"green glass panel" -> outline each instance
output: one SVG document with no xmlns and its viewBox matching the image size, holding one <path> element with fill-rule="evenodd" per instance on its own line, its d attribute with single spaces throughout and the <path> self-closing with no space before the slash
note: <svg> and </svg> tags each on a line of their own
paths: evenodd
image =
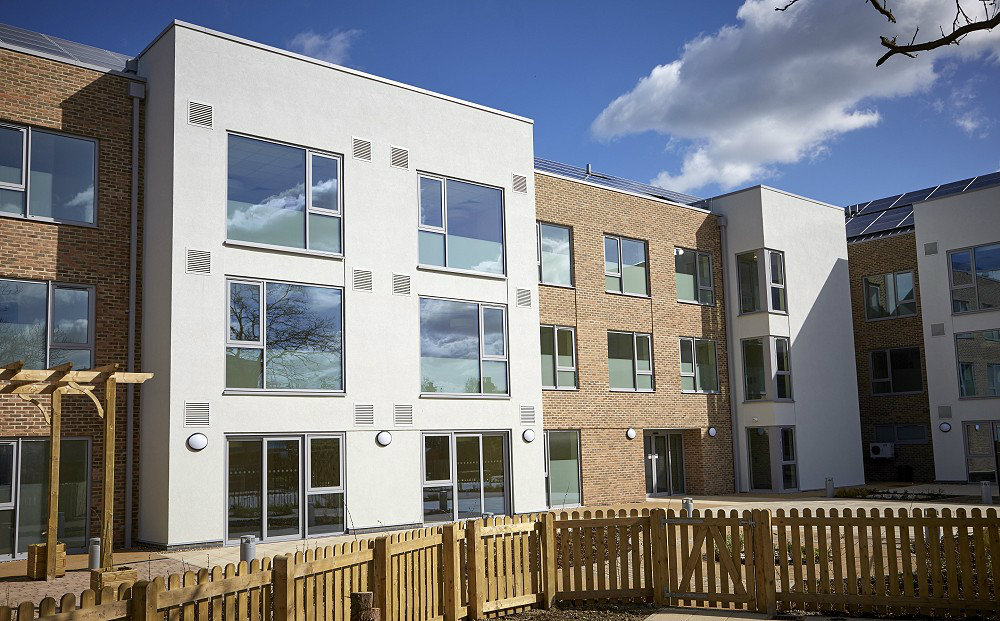
<svg viewBox="0 0 1000 621">
<path fill-rule="evenodd" d="M 675 269 L 676 279 L 677 299 L 683 301 L 697 301 L 696 253 L 678 248 L 675 252 Z"/>
<path fill-rule="evenodd" d="M 609 385 L 613 389 L 636 390 L 633 363 L 633 336 L 628 333 L 608 333 L 608 342 Z"/>
<path fill-rule="evenodd" d="M 508 390 L 507 381 L 507 363 L 499 361 L 483 361 L 482 365 L 483 391 L 484 394 L 507 394 Z"/>
<path fill-rule="evenodd" d="M 342 253 L 340 218 L 336 216 L 332 216 L 315 213 L 309 213 L 309 249 L 323 252 Z"/>
<path fill-rule="evenodd" d="M 705 392 L 715 392 L 719 390 L 718 381 L 717 366 L 715 342 L 708 340 L 697 340 L 695 345 L 696 350 L 698 390 Z"/>
<path fill-rule="evenodd" d="M 241 348 L 226 348 L 226 388 L 263 388 L 263 353 L 261 349 Z"/>
<path fill-rule="evenodd" d="M 418 231 L 419 247 L 419 263 L 423 265 L 434 266 L 445 266 L 444 234 L 425 231 Z"/>
<path fill-rule="evenodd" d="M 551 327 L 542 326 L 540 330 L 541 368 L 542 385 L 546 387 L 555 387 L 555 368 L 554 364 L 555 356 L 554 329 Z"/>
<path fill-rule="evenodd" d="M 549 507 L 555 507 L 570 505 L 576 505 L 581 504 L 580 464 L 578 432 L 572 431 L 548 431 L 548 446 L 549 462 L 548 466 L 549 480 Z"/>
</svg>

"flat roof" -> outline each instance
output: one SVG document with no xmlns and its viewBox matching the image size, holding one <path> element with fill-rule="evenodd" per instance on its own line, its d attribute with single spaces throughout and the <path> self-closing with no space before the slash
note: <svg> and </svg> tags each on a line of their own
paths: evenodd
<svg viewBox="0 0 1000 621">
<path fill-rule="evenodd" d="M 130 56 L 9 25 L 0 23 L 0 48 L 8 49 L 103 72 L 125 73 Z"/>
</svg>

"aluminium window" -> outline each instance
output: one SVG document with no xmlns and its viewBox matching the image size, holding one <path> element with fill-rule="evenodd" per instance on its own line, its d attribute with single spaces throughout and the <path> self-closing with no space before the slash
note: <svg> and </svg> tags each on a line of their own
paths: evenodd
<svg viewBox="0 0 1000 621">
<path fill-rule="evenodd" d="M 617 236 L 605 235 L 604 242 L 606 291 L 612 293 L 619 293 L 644 297 L 649 295 L 647 247 L 646 242 Z"/>
<path fill-rule="evenodd" d="M 650 334 L 627 332 L 618 332 L 608 331 L 608 350 L 609 384 L 611 391 L 622 391 L 649 392 L 654 390 L 651 338 Z"/>
<path fill-rule="evenodd" d="M 96 212 L 97 142 L 91 139 L 76 137 L 45 130 L 0 124 L 0 214 L 51 221 L 94 225 Z"/>
<path fill-rule="evenodd" d="M 794 427 L 780 427 L 781 449 L 781 458 L 780 462 L 782 481 L 782 489 L 786 491 L 798 488 L 797 461 L 795 446 L 795 436 Z"/>
<path fill-rule="evenodd" d="M 308 478 L 306 482 L 306 515 L 308 535 L 324 535 L 345 532 L 344 481 L 344 449 L 343 436 L 339 435 L 307 436 L 307 450 L 306 454 Z"/>
<path fill-rule="evenodd" d="M 508 395 L 507 319 L 505 306 L 473 302 L 420 297 L 420 335 L 421 393 L 484 395 Z"/>
<path fill-rule="evenodd" d="M 571 327 L 547 325 L 541 325 L 540 333 L 542 387 L 548 389 L 571 390 L 577 388 L 577 366 L 575 348 L 575 329 Z"/>
<path fill-rule="evenodd" d="M 740 313 L 745 314 L 765 310 L 761 300 L 767 300 L 766 311 L 776 313 L 788 313 L 786 286 L 786 266 L 783 252 L 770 249 L 759 249 L 738 254 L 736 258 L 739 298 L 740 296 Z"/>
<path fill-rule="evenodd" d="M 441 267 L 492 274 L 505 274 L 504 229 L 504 198 L 502 189 L 445 177 L 420 174 L 419 180 L 418 260 L 420 265 Z"/>
<path fill-rule="evenodd" d="M 539 272 L 539 282 L 544 284 L 573 287 L 572 252 L 572 233 L 570 227 L 538 222 L 536 226 L 537 238 L 537 257 Z"/>
<path fill-rule="evenodd" d="M 790 340 L 786 337 L 767 336 L 744 339 L 740 342 L 743 360 L 744 388 L 744 401 L 764 400 L 793 400 L 791 368 L 790 363 Z"/>
<path fill-rule="evenodd" d="M 95 289 L 89 286 L 22 280 L 0 279 L 0 364 L 22 360 L 26 368 L 44 369 L 69 362 L 78 370 L 91 368 L 94 364 Z"/>
<path fill-rule="evenodd" d="M 1000 242 L 948 252 L 953 314 L 981 310 L 986 310 L 1000 307 Z"/>
<path fill-rule="evenodd" d="M 579 431 L 571 430 L 547 430 L 545 434 L 546 476 L 548 507 L 552 509 L 580 506 L 582 502 Z"/>
<path fill-rule="evenodd" d="M 1000 342 L 997 330 L 981 330 L 955 334 L 958 365 L 960 396 L 964 398 L 985 397 L 1000 397 Z"/>
<path fill-rule="evenodd" d="M 740 307 L 740 313 L 745 314 L 760 311 L 760 263 L 757 250 L 736 255 Z"/>
<path fill-rule="evenodd" d="M 870 368 L 871 390 L 874 395 L 913 393 L 922 391 L 922 384 L 920 350 L 916 347 L 907 347 L 883 350 L 877 350 L 870 352 Z"/>
<path fill-rule="evenodd" d="M 229 279 L 227 283 L 229 308 L 226 344 L 226 388 L 246 390 L 282 390 L 343 392 L 343 290 L 338 287 L 296 284 L 265 280 Z"/>
<path fill-rule="evenodd" d="M 257 245 L 303 249 L 331 255 L 343 254 L 342 227 L 341 156 L 230 133 L 228 137 L 227 212 L 227 239 Z"/>
<path fill-rule="evenodd" d="M 719 393 L 719 385 L 717 365 L 716 344 L 714 340 L 682 337 L 679 339 L 680 345 L 680 363 L 681 391 L 692 393 Z"/>
<path fill-rule="evenodd" d="M 711 254 L 677 247 L 674 251 L 677 299 L 679 301 L 710 305 L 714 304 L 714 297 L 712 263 Z"/>
<path fill-rule="evenodd" d="M 769 264 L 769 288 L 770 292 L 769 299 L 769 310 L 773 312 L 787 313 L 787 302 L 785 286 L 785 272 L 784 253 L 779 251 L 768 250 Z"/>
<path fill-rule="evenodd" d="M 789 339 L 782 337 L 777 337 L 773 338 L 774 350 L 776 399 L 792 399 L 792 386 L 790 364 Z"/>
<path fill-rule="evenodd" d="M 864 277 L 863 282 L 866 320 L 873 320 L 911 316 L 916 314 L 914 279 L 912 270 Z"/>
<path fill-rule="evenodd" d="M 875 429 L 875 442 L 887 442 L 897 444 L 908 444 L 913 445 L 926 444 L 928 440 L 927 427 L 922 424 L 898 424 L 886 423 L 884 424 L 876 424 Z"/>
</svg>

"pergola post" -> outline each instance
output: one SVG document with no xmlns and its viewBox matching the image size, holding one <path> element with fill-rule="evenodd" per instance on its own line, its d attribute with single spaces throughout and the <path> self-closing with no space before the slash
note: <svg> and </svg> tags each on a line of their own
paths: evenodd
<svg viewBox="0 0 1000 621">
<path fill-rule="evenodd" d="M 103 479 L 103 505 L 101 525 L 101 556 L 100 563 L 102 569 L 110 569 L 113 564 L 112 556 L 114 529 L 113 521 L 114 503 L 115 432 L 116 418 L 116 396 L 117 382 L 114 376 L 110 376 L 105 383 L 104 430 Z"/>
<path fill-rule="evenodd" d="M 54 580 L 56 576 L 58 527 L 58 513 L 59 479 L 61 444 L 61 409 L 62 391 L 58 389 L 52 392 L 51 401 L 49 484 L 48 513 L 46 539 L 46 580 Z"/>
</svg>

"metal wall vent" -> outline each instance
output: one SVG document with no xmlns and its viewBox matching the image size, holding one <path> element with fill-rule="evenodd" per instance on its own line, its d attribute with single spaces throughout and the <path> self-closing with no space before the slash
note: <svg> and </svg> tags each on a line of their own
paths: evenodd
<svg viewBox="0 0 1000 621">
<path fill-rule="evenodd" d="M 354 406 L 354 424 L 357 426 L 370 426 L 374 425 L 374 404 L 356 404 Z"/>
<path fill-rule="evenodd" d="M 938 407 L 938 418 L 952 418 L 952 410 L 951 406 L 943 405 Z"/>
<path fill-rule="evenodd" d="M 525 175 L 512 174 L 512 188 L 514 192 L 523 193 L 527 193 L 527 179 Z"/>
<path fill-rule="evenodd" d="M 390 147 L 390 162 L 391 166 L 404 169 L 409 169 L 408 150 L 398 147 Z"/>
<path fill-rule="evenodd" d="M 372 161 L 372 143 L 367 140 L 357 138 L 353 138 L 353 157 L 361 160 L 368 161 Z"/>
<path fill-rule="evenodd" d="M 211 274 L 211 253 L 208 251 L 192 249 L 186 249 L 186 273 L 207 274 Z"/>
<path fill-rule="evenodd" d="M 355 290 L 366 291 L 373 291 L 372 273 L 370 270 L 354 269 L 353 272 L 353 287 Z"/>
<path fill-rule="evenodd" d="M 210 404 L 207 402 L 190 402 L 184 401 L 184 427 L 206 427 L 210 426 Z"/>
<path fill-rule="evenodd" d="M 945 333 L 945 327 L 943 323 L 932 323 L 931 326 L 931 336 L 943 336 Z"/>
<path fill-rule="evenodd" d="M 938 252 L 938 246 L 937 242 L 930 242 L 924 244 L 924 250 L 926 256 L 936 255 Z"/>
<path fill-rule="evenodd" d="M 410 404 L 394 404 L 394 414 L 393 416 L 394 426 L 413 426 L 413 406 Z"/>
<path fill-rule="evenodd" d="M 409 275 L 392 273 L 392 293 L 398 295 L 411 295 L 411 279 Z"/>
<path fill-rule="evenodd" d="M 530 307 L 532 303 L 532 297 L 530 289 L 516 289 L 516 305 L 520 307 Z"/>
<path fill-rule="evenodd" d="M 188 123 L 194 125 L 211 129 L 213 126 L 213 109 L 211 105 L 206 104 L 193 101 L 189 101 L 188 110 Z"/>
<path fill-rule="evenodd" d="M 526 426 L 531 426 L 536 424 L 535 408 L 534 405 L 520 405 L 520 424 Z"/>
</svg>

